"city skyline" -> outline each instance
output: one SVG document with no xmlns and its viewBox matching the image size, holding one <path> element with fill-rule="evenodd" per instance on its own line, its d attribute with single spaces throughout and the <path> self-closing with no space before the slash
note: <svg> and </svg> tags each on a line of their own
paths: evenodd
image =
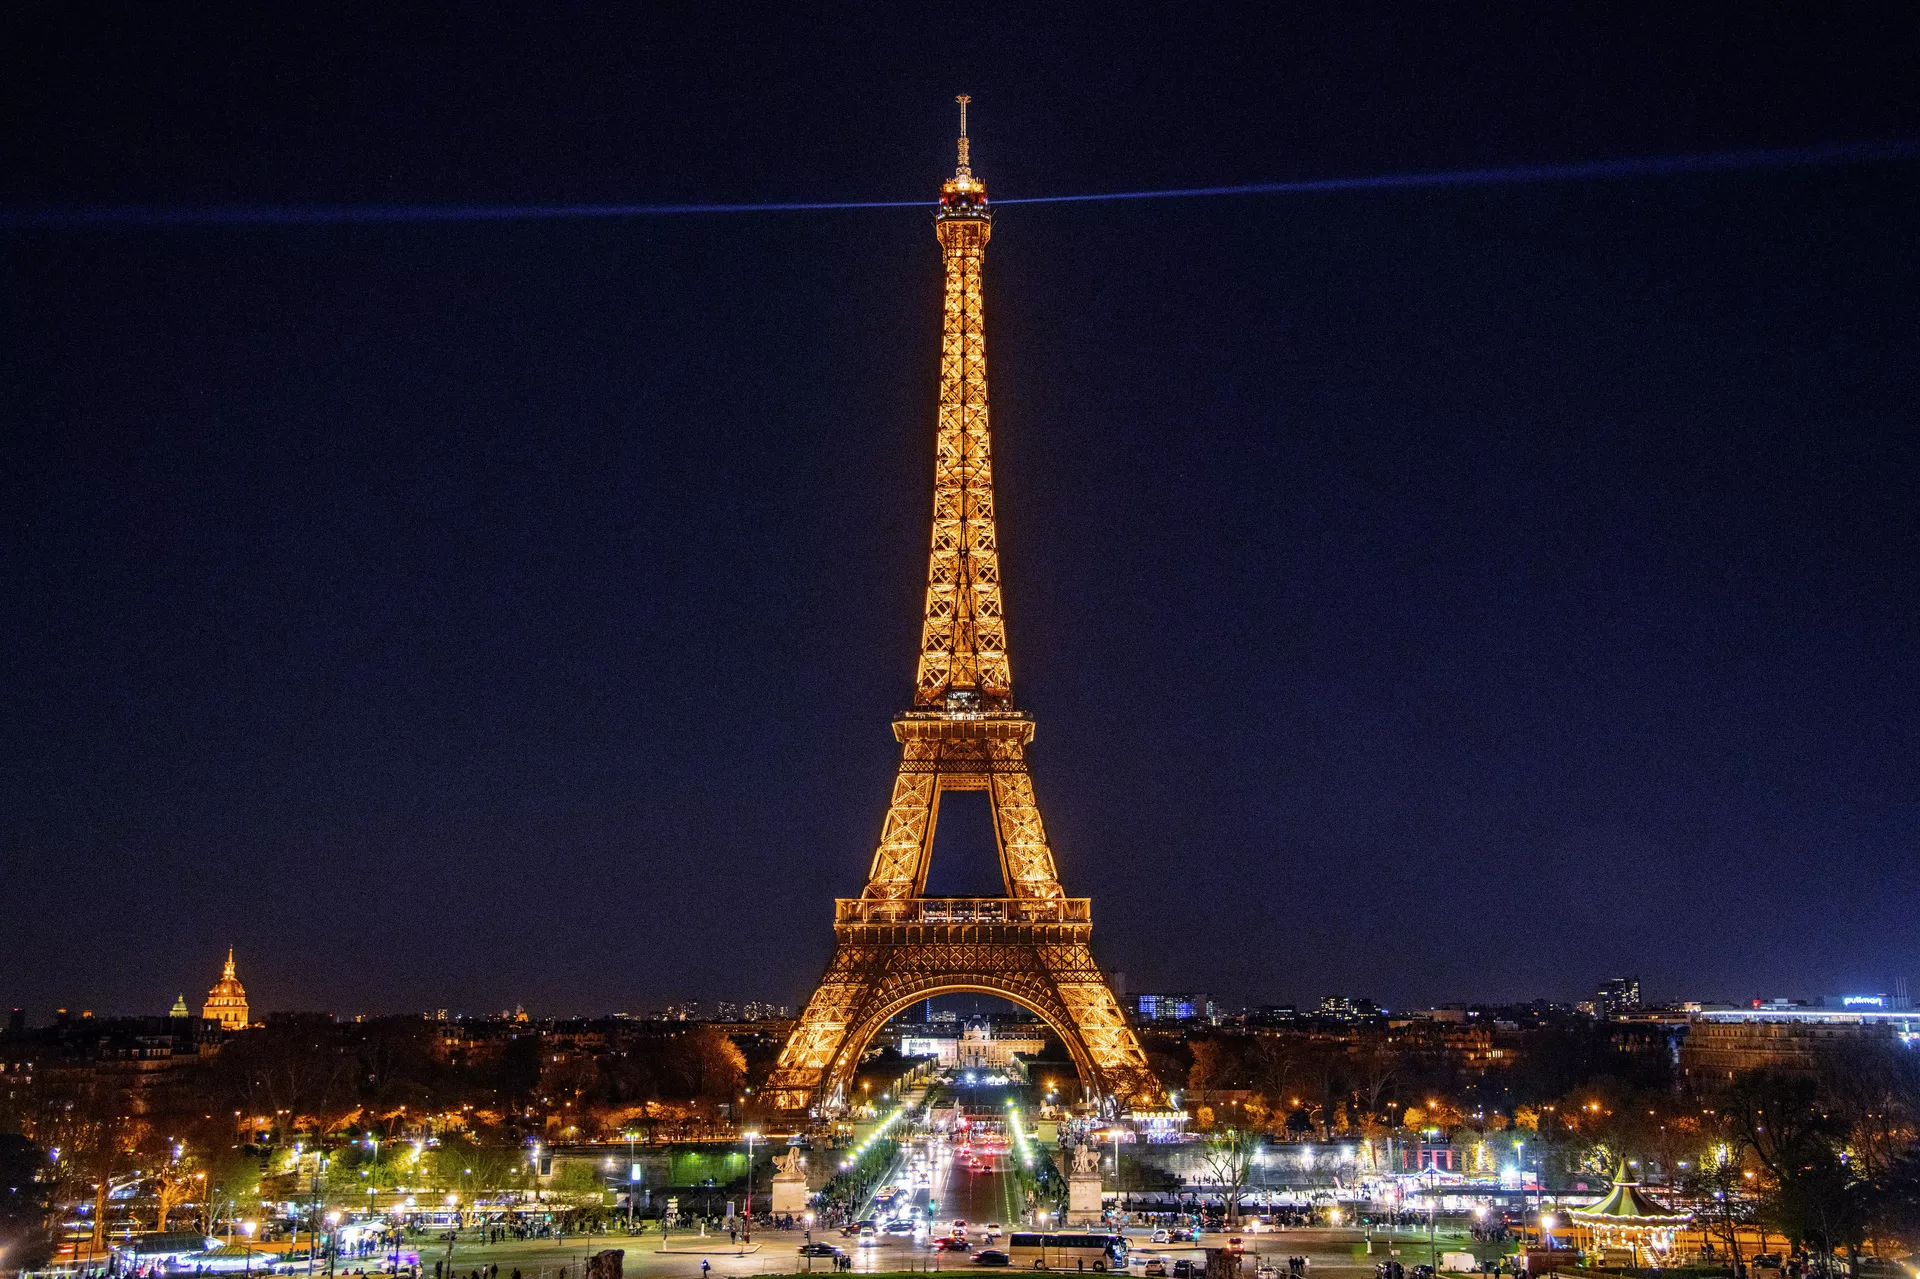
<svg viewBox="0 0 1920 1279">
<path fill-rule="evenodd" d="M 1061 879 L 1099 902 L 1098 960 L 1141 990 L 1247 991 L 1250 1003 L 1362 994 L 1392 1006 L 1583 997 L 1622 972 L 1678 999 L 1888 990 L 1920 960 L 1920 925 L 1900 889 L 1920 837 L 1916 578 L 1914 164 L 1885 159 L 1766 172 L 1660 173 L 1536 186 L 1008 208 L 991 284 L 1007 618 Z M 555 224 L 8 229 L 16 401 L 0 460 L 13 657 L 0 736 L 6 1004 L 162 1010 L 232 943 L 256 1008 L 601 1008 L 746 996 L 798 1006 L 828 957 L 819 917 L 869 863 L 921 606 L 939 326 L 925 207 Z M 997 194 L 1138 190 L 1918 138 L 1909 51 L 1877 14 L 1744 30 L 1662 14 L 1653 40 L 1599 16 L 1419 17 L 1386 32 L 1330 7 L 1228 41 L 1179 25 L 993 21 L 982 44 L 940 20 L 758 44 L 683 18 L 668 57 L 614 20 L 535 41 L 498 29 L 411 78 L 389 61 L 437 36 L 399 16 L 377 50 L 343 26 L 205 24 L 185 34 L 44 15 L 7 206 L 861 199 L 922 190 L 950 161 L 950 94 L 968 91 Z M 944 815 L 929 893 L 997 892 L 992 824 L 959 796 Z M 1446 68 L 1485 56 L 1472 94 Z M 231 146 L 236 118 L 275 145 Z"/>
<path fill-rule="evenodd" d="M 1907 980 L 1900 976 L 1846 990 L 1813 991 L 1805 987 L 1733 995 L 1695 991 L 1642 990 L 1638 976 L 1595 978 L 1583 988 L 1576 984 L 1514 1000 L 1486 1000 L 1464 995 L 1423 1003 L 1394 1005 L 1361 990 L 1316 992 L 1309 996 L 1208 990 L 1189 985 L 1179 995 L 1130 987 L 1124 970 L 1111 973 L 1118 997 L 1131 1016 L 1141 998 L 1179 999 L 1203 1004 L 1227 1019 L 1259 1014 L 1263 1009 L 1289 1008 L 1309 1018 L 1335 1002 L 1358 1002 L 1381 1014 L 1426 1012 L 1443 1009 L 1554 1006 L 1573 1012 L 1606 1000 L 1613 986 L 1631 987 L 1630 1006 L 1682 1010 L 1689 1006 L 1741 1007 L 1773 1002 L 1832 1007 L 1837 1000 L 1884 999 L 1888 1008 L 1908 1008 Z M 250 1005 L 259 1011 L 252 1025 L 276 1015 L 322 1014 L 342 1020 L 369 1018 L 596 1020 L 624 1018 L 730 1022 L 790 1018 L 799 1009 L 795 1001 L 736 992 L 720 997 L 692 997 L 664 994 L 617 1008 L 533 1007 L 511 1000 L 503 1007 L 280 1006 L 237 992 L 243 1025 Z M 175 994 L 172 1014 L 160 1012 L 160 1006 L 95 1005 L 71 999 L 43 1008 L 6 1004 L 24 1026 L 42 1026 L 61 1021 L 129 1019 L 179 1016 L 180 1005 L 201 1003 L 190 985 Z M 963 1004 L 1001 1016 L 1007 1010 L 1031 1018 L 1032 1012 L 997 996 L 944 994 L 933 997 L 944 1006 Z M 226 993 L 243 963 L 230 949 L 224 970 L 208 991 L 207 1018 L 220 1021 L 211 1002 Z M 899 1013 L 894 1020 L 912 1020 L 920 1004 Z"/>
</svg>

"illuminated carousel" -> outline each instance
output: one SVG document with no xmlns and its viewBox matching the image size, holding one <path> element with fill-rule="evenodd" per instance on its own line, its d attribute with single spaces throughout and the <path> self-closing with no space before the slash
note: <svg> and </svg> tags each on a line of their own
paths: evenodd
<svg viewBox="0 0 1920 1279">
<path fill-rule="evenodd" d="M 1629 1264 L 1638 1267 L 1645 1261 L 1664 1266 L 1672 1255 L 1677 1233 L 1691 1222 L 1691 1213 L 1670 1210 L 1648 1196 L 1623 1168 L 1608 1194 L 1590 1206 L 1567 1213 L 1574 1227 L 1589 1234 L 1592 1250 L 1605 1254 L 1619 1252 L 1629 1254 Z"/>
</svg>

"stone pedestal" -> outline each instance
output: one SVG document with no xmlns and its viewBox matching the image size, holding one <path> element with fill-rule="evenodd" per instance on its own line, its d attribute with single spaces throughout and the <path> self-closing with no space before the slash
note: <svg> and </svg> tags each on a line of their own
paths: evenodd
<svg viewBox="0 0 1920 1279">
<path fill-rule="evenodd" d="M 1101 1177 L 1098 1172 L 1071 1174 L 1068 1179 L 1068 1205 L 1066 1219 L 1069 1225 L 1087 1225 L 1099 1223 L 1103 1210 Z"/>
<path fill-rule="evenodd" d="M 771 1210 L 774 1214 L 805 1213 L 811 1196 L 805 1174 L 790 1175 L 784 1173 L 774 1176 L 772 1183 Z"/>
</svg>

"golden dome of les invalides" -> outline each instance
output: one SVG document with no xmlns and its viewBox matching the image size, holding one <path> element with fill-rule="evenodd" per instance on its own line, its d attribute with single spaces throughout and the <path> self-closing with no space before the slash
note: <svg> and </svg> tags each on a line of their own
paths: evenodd
<svg viewBox="0 0 1920 1279">
<path fill-rule="evenodd" d="M 249 1008 L 244 988 L 237 978 L 233 949 L 230 948 L 221 979 L 211 988 L 202 1012 L 203 1019 L 219 1022 L 223 1029 L 235 1030 L 247 1028 L 249 1022 Z"/>
</svg>

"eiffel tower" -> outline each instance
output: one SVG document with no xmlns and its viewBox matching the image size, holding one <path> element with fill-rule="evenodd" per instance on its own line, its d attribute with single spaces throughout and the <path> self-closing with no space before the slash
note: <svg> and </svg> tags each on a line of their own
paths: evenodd
<svg viewBox="0 0 1920 1279">
<path fill-rule="evenodd" d="M 768 1084 L 778 1109 L 830 1113 L 844 1106 L 850 1077 L 871 1037 L 896 1013 L 937 993 L 978 992 L 1003 997 L 1036 1013 L 1065 1044 L 1091 1100 L 1107 1105 L 1158 1094 L 1142 1050 L 1090 951 L 1090 901 L 1066 896 L 1057 876 L 1025 758 L 1035 722 L 1013 704 L 996 540 L 989 435 L 981 273 L 992 226 L 985 185 L 970 170 L 965 96 L 961 96 L 957 172 L 943 184 L 934 223 L 946 266 L 931 552 L 913 708 L 893 720 L 903 756 L 866 886 L 860 898 L 836 900 L 834 955 L 782 1051 Z M 950 790 L 985 790 L 991 799 L 1005 897 L 929 897 L 925 893 L 941 795 Z"/>
</svg>

